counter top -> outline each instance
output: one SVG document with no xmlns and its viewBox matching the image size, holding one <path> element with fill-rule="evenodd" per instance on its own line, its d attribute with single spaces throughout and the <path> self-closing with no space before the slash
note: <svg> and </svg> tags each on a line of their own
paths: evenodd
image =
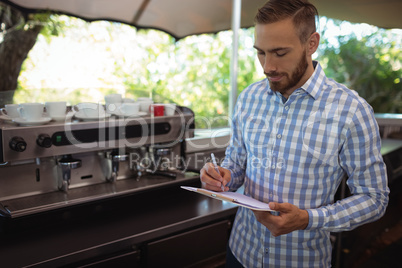
<svg viewBox="0 0 402 268">
<path fill-rule="evenodd" d="M 381 144 L 382 142 L 381 150 L 381 154 L 384 156 L 388 154 L 401 148 L 402 148 L 402 140 L 392 139 L 382 139 Z"/>
<path fill-rule="evenodd" d="M 96 256 L 101 251 L 108 249 L 118 250 L 128 248 L 138 244 L 191 228 L 233 216 L 237 210 L 236 206 L 227 202 L 223 202 L 206 197 L 183 190 L 178 187 L 167 189 L 160 189 L 150 192 L 130 196 L 124 199 L 117 199 L 103 207 L 99 205 L 93 207 L 98 213 L 92 217 L 88 214 L 85 220 L 72 222 L 68 224 L 53 224 L 38 230 L 29 230 L 29 228 L 22 232 L 15 232 L 0 239 L 0 254 L 2 258 L 1 264 L 5 267 L 22 267 L 26 266 L 53 267 L 86 259 Z M 198 178 L 191 185 L 198 186 Z M 29 253 L 20 258 L 22 252 Z M 68 217 L 68 213 L 62 217 Z"/>
<path fill-rule="evenodd" d="M 402 114 L 384 113 L 375 113 L 375 117 L 379 125 L 382 126 L 386 125 L 389 126 L 397 126 L 402 127 Z"/>
<path fill-rule="evenodd" d="M 231 129 L 228 127 L 224 128 L 208 129 L 194 129 L 194 137 L 186 139 L 186 153 L 190 153 L 203 151 L 220 149 L 225 148 L 229 145 L 231 133 Z"/>
</svg>

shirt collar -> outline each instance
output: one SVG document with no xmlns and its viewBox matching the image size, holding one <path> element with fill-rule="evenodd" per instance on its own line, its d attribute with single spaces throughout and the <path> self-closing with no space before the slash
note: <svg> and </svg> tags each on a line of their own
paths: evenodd
<svg viewBox="0 0 402 268">
<path fill-rule="evenodd" d="M 321 66 L 318 61 L 313 61 L 314 72 L 313 73 L 309 79 L 300 88 L 295 90 L 294 93 L 300 90 L 302 90 L 309 94 L 312 98 L 317 99 L 325 82 L 325 78 L 326 78 L 325 74 Z M 268 94 L 277 94 L 278 96 L 282 96 L 279 92 L 275 92 L 270 88 L 269 83 L 267 78 L 266 77 L 265 81 L 268 87 Z"/>
<path fill-rule="evenodd" d="M 311 76 L 301 88 L 303 90 L 309 94 L 312 98 L 317 99 L 321 91 L 322 86 L 324 85 L 325 77 L 326 77 L 324 72 L 321 66 L 317 61 L 313 61 L 313 65 L 315 70 Z"/>
</svg>

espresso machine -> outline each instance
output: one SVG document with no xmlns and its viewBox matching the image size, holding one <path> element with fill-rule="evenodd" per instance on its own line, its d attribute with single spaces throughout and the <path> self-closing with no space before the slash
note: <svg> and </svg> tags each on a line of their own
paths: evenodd
<svg viewBox="0 0 402 268">
<path fill-rule="evenodd" d="M 178 107 L 174 116 L 162 116 L 112 117 L 102 120 L 88 121 L 78 120 L 73 117 L 67 117 L 65 121 L 32 126 L 23 126 L 8 122 L 0 122 L 0 222 L 34 215 L 54 210 L 136 193 L 165 185 L 184 183 L 187 177 L 183 169 L 183 139 L 193 136 L 194 122 L 194 113 L 186 107 Z"/>
<path fill-rule="evenodd" d="M 163 267 L 183 267 L 203 263 L 221 263 L 224 259 L 227 241 L 237 206 L 183 190 L 180 186 L 201 187 L 199 173 L 191 169 L 191 158 L 186 147 L 194 135 L 194 113 L 186 107 L 176 106 L 175 114 L 171 115 L 154 116 L 149 114 L 126 117 L 106 116 L 100 119 L 84 119 L 69 113 L 63 121 L 52 121 L 41 124 L 20 124 L 0 118 L 0 257 L 0 267 Z"/>
</svg>

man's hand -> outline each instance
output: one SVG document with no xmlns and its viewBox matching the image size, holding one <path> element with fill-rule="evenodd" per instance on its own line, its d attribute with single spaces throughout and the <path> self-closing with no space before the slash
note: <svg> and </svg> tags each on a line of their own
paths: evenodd
<svg viewBox="0 0 402 268">
<path fill-rule="evenodd" d="M 229 170 L 218 166 L 219 172 L 220 173 L 216 172 L 214 165 L 211 163 L 206 163 L 200 172 L 200 179 L 202 184 L 202 188 L 214 191 L 222 191 L 222 185 L 225 192 L 229 190 L 229 188 L 224 186 L 231 180 L 231 174 Z"/>
<path fill-rule="evenodd" d="M 282 203 L 270 202 L 269 205 L 271 209 L 279 212 L 279 216 L 272 215 L 270 212 L 264 211 L 259 211 L 253 210 L 257 220 L 269 229 L 272 235 L 276 237 L 277 236 L 289 233 L 296 230 L 303 230 L 308 226 L 309 220 L 308 212 L 306 210 L 302 210 L 295 206 L 291 204 L 287 203 Z"/>
</svg>

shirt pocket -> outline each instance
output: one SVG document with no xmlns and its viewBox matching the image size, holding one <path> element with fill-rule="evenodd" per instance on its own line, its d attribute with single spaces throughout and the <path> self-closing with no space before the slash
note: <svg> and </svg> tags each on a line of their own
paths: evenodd
<svg viewBox="0 0 402 268">
<path fill-rule="evenodd" d="M 270 137 L 272 130 L 271 125 L 269 120 L 266 116 L 260 115 L 254 115 L 254 116 L 247 117 L 243 126 L 243 135 L 245 143 L 248 153 L 254 156 L 259 157 L 263 157 L 267 155 L 267 152 L 272 145 L 270 143 Z"/>
<path fill-rule="evenodd" d="M 335 166 L 338 165 L 338 157 L 340 146 L 341 126 L 339 114 L 335 111 L 327 110 L 329 111 L 318 111 L 314 113 L 304 122 L 302 130 L 303 136 L 303 149 L 313 158 L 331 166 Z"/>
</svg>

